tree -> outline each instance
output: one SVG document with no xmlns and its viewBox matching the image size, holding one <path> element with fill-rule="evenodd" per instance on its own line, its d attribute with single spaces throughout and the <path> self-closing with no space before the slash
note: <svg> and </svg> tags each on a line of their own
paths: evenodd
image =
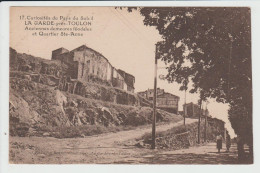
<svg viewBox="0 0 260 173">
<path fill-rule="evenodd" d="M 203 97 L 210 98 L 215 98 L 219 102 L 230 103 L 229 118 L 232 126 L 237 134 L 244 138 L 246 142 L 250 144 L 252 151 L 252 86 L 251 63 L 251 33 L 250 12 L 250 8 L 237 8 L 233 7 L 223 8 L 208 8 L 186 7 L 171 8 L 159 7 L 146 7 L 134 8 L 130 7 L 127 11 L 138 10 L 144 18 L 144 25 L 153 26 L 157 29 L 162 37 L 163 41 L 159 43 L 159 48 L 158 52 L 161 60 L 168 64 L 168 71 L 167 80 L 171 82 L 176 82 L 184 86 L 188 76 L 189 80 L 192 84 L 192 88 L 188 91 L 192 93 L 203 91 Z M 241 109 L 244 111 L 236 111 Z"/>
</svg>

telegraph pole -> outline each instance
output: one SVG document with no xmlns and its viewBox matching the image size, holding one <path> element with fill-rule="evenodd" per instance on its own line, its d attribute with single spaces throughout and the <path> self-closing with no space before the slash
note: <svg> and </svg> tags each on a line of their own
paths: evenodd
<svg viewBox="0 0 260 173">
<path fill-rule="evenodd" d="M 207 140 L 207 111 L 208 113 L 207 108 L 208 101 L 206 101 L 205 115 L 205 130 L 204 134 L 205 132 L 204 137 L 204 142 L 208 141 Z"/>
<path fill-rule="evenodd" d="M 185 89 L 184 87 L 185 91 L 184 104 L 184 111 L 183 109 L 184 115 L 184 127 L 186 124 L 186 119 L 187 111 L 186 98 L 186 94 L 188 87 L 187 89 L 188 81 L 188 77 L 186 77 L 184 83 L 184 85 Z"/>
<path fill-rule="evenodd" d="M 155 141 L 156 125 L 156 107 L 157 91 L 157 60 L 158 46 L 156 43 L 155 59 L 154 80 L 154 91 L 153 95 L 154 93 L 153 100 L 153 116 L 152 131 L 152 149 L 155 149 Z"/>
<path fill-rule="evenodd" d="M 199 112 L 198 125 L 198 144 L 200 144 L 200 124 L 201 120 L 202 106 L 202 98 L 200 98 L 200 103 L 198 104 L 200 104 L 199 108 Z"/>
<path fill-rule="evenodd" d="M 185 95 L 184 108 L 184 127 L 186 123 L 185 121 L 186 115 L 186 109 L 187 111 L 186 106 L 186 91 L 187 91 L 185 87 Z"/>
</svg>

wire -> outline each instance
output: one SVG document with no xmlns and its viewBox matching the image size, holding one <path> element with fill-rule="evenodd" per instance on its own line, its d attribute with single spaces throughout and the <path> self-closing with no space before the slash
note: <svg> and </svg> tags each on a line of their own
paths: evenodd
<svg viewBox="0 0 260 173">
<path fill-rule="evenodd" d="M 137 31 L 137 35 L 139 33 L 141 37 L 143 37 L 145 41 L 149 42 L 150 44 L 152 41 L 153 40 L 147 39 L 147 37 L 140 32 L 135 26 L 136 25 L 132 24 L 133 23 L 129 21 L 121 12 L 116 9 L 116 10 L 125 20 L 130 26 L 131 27 L 133 27 L 133 29 L 136 33 Z"/>
<path fill-rule="evenodd" d="M 149 41 L 140 33 L 139 35 L 138 31 L 135 31 L 134 28 L 133 24 L 131 24 L 126 17 L 125 17 L 119 12 L 116 10 L 114 11 L 110 8 L 112 7 L 108 7 L 111 12 L 130 30 L 141 40 L 145 40 L 146 41 L 150 44 L 153 41 Z M 144 48 L 150 51 L 152 50 L 148 49 L 145 43 L 142 43 L 145 45 Z M 125 22 L 128 21 L 129 23 Z"/>
</svg>

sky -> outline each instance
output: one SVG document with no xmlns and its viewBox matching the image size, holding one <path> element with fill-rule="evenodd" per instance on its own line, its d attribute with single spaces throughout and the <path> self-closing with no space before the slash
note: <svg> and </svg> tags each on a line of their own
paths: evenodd
<svg viewBox="0 0 260 173">
<path fill-rule="evenodd" d="M 144 91 L 153 88 L 154 80 L 154 68 L 155 46 L 156 43 L 162 39 L 158 32 L 154 27 L 145 26 L 143 23 L 143 17 L 136 11 L 129 13 L 125 10 L 116 9 L 113 7 L 62 7 L 36 7 L 22 7 L 12 7 L 10 17 L 10 46 L 15 49 L 20 53 L 25 53 L 47 59 L 51 59 L 51 51 L 61 47 L 71 50 L 84 44 L 89 47 L 99 52 L 106 57 L 115 68 L 121 69 L 135 76 L 135 92 Z M 31 17 L 52 16 L 60 17 L 60 16 L 73 18 L 73 16 L 93 16 L 91 31 L 83 32 L 83 37 L 71 36 L 58 36 L 54 37 L 48 36 L 32 36 L 32 31 L 25 31 L 25 21 L 19 19 L 22 15 Z M 235 135 L 229 121 L 227 112 L 228 108 L 227 104 L 218 103 L 211 98 L 207 107 L 212 117 L 216 117 L 225 121 L 226 123 L 226 127 L 229 131 L 232 137 Z M 180 97 L 179 106 L 179 110 L 182 110 L 182 106 L 184 103 L 184 92 L 179 90 L 179 85 L 175 83 L 171 83 L 158 79 L 157 87 Z M 187 93 L 187 103 L 192 102 L 197 103 L 199 98 L 197 94 L 193 94 Z M 164 63 L 159 61 L 158 66 L 158 76 L 161 74 L 167 74 Z"/>
</svg>

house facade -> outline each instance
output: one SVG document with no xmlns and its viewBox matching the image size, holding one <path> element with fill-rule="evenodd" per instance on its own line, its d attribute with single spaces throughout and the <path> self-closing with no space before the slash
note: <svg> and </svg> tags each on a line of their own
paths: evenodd
<svg viewBox="0 0 260 173">
<path fill-rule="evenodd" d="M 200 113 L 200 109 L 199 105 L 195 104 L 192 102 L 190 103 L 184 104 L 183 106 L 183 110 L 187 109 L 186 110 L 186 114 L 185 116 L 189 118 L 198 118 Z M 202 109 L 202 113 L 201 116 L 204 117 L 205 117 L 205 114 L 208 118 L 209 117 L 209 113 L 208 109 L 204 110 L 206 109 Z"/>
<path fill-rule="evenodd" d="M 52 60 L 59 60 L 64 63 L 69 64 L 69 69 L 66 75 L 73 79 L 77 79 L 83 82 L 97 82 L 106 84 L 115 87 L 120 88 L 127 91 L 134 92 L 134 88 L 135 78 L 134 76 L 112 66 L 108 60 L 108 59 L 98 52 L 90 48 L 85 45 L 83 45 L 71 51 L 64 48 L 60 48 L 52 51 Z"/>
<path fill-rule="evenodd" d="M 170 93 L 164 91 L 164 89 L 157 88 L 157 100 L 156 98 L 157 106 L 158 108 L 169 112 L 177 114 L 178 113 L 178 109 L 179 97 Z M 148 90 L 141 92 L 139 92 L 137 93 L 151 102 L 153 102 L 154 89 L 149 89 Z"/>
</svg>

